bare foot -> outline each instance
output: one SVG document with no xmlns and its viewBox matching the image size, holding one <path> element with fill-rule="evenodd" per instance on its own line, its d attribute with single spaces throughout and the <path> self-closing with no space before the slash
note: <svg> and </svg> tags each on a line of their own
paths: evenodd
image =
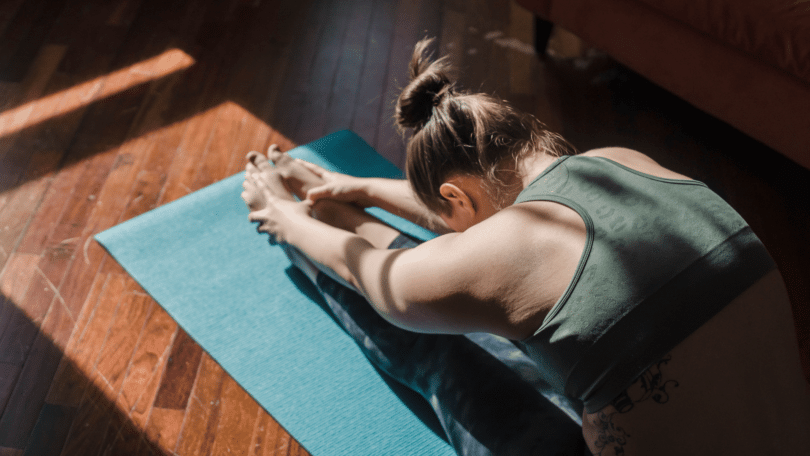
<svg viewBox="0 0 810 456">
<path fill-rule="evenodd" d="M 247 157 L 248 162 L 246 166 L 242 197 L 250 210 L 255 211 L 263 209 L 268 205 L 268 193 L 284 199 L 295 200 L 289 188 L 285 185 L 284 180 L 280 173 L 270 165 L 265 156 L 256 152 L 250 152 Z M 274 149 L 273 145 L 270 150 Z"/>
<path fill-rule="evenodd" d="M 324 184 L 325 182 L 321 177 L 313 172 L 298 160 L 281 151 L 274 145 L 268 149 L 268 157 L 274 164 L 276 170 L 280 173 L 288 187 L 298 198 L 304 199 L 308 190 Z"/>
<path fill-rule="evenodd" d="M 302 162 L 280 151 L 274 144 L 268 151 L 268 155 L 275 165 L 275 168 L 268 162 L 268 158 L 257 152 L 250 152 L 247 157 L 246 176 L 243 197 L 252 211 L 260 211 L 271 205 L 268 201 L 273 195 L 293 200 L 293 194 L 303 201 L 309 189 L 323 185 L 325 181 Z M 386 248 L 398 236 L 399 232 L 369 215 L 356 206 L 327 199 L 320 199 L 309 209 L 315 218 L 332 226 L 358 234 L 378 248 Z"/>
<path fill-rule="evenodd" d="M 267 157 L 260 153 L 253 151 L 247 154 L 247 164 L 245 169 L 246 177 L 243 185 L 244 191 L 241 197 L 252 211 L 263 209 L 268 204 L 261 190 L 264 186 L 274 194 L 294 195 L 302 200 L 306 198 L 307 190 L 321 185 L 325 182 L 320 176 L 308 168 L 301 162 L 280 151 L 277 145 L 273 144 L 268 148 Z M 275 166 L 271 165 L 268 159 L 272 160 Z"/>
</svg>

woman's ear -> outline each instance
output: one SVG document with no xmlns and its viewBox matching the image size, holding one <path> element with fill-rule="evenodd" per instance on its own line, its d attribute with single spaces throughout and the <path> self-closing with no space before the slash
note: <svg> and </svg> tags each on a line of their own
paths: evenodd
<svg viewBox="0 0 810 456">
<path fill-rule="evenodd" d="M 452 180 L 444 183 L 440 186 L 440 193 L 443 198 L 448 201 L 451 207 L 450 213 L 446 219 L 451 228 L 457 231 L 463 231 L 474 224 L 477 208 L 475 203 L 468 193 L 463 190 L 460 186 Z"/>
</svg>

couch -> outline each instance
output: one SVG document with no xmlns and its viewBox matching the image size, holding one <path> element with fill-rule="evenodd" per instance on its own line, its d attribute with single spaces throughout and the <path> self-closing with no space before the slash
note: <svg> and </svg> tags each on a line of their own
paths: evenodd
<svg viewBox="0 0 810 456">
<path fill-rule="evenodd" d="M 716 0 L 708 1 L 664 0 L 515 0 L 547 23 L 558 24 L 638 73 L 704 111 L 724 121 L 805 167 L 810 169 L 810 0 Z M 540 41 L 549 34 L 539 29 Z"/>
</svg>

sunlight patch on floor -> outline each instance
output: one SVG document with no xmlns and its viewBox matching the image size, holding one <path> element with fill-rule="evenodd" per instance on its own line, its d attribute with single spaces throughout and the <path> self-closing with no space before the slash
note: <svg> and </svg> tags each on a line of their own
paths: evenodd
<svg viewBox="0 0 810 456">
<path fill-rule="evenodd" d="M 78 109 L 100 100 L 122 92 L 140 84 L 161 78 L 192 66 L 196 61 L 180 49 L 169 49 L 162 54 L 100 77 L 91 80 L 62 91 L 38 99 L 0 113 L 0 137 L 11 135 L 21 130 Z"/>
</svg>

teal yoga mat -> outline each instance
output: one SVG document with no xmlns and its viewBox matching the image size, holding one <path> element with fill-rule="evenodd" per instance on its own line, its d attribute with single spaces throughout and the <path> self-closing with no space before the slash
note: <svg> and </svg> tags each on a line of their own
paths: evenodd
<svg viewBox="0 0 810 456">
<path fill-rule="evenodd" d="M 376 371 L 352 341 L 329 316 L 312 285 L 289 262 L 280 248 L 269 245 L 267 236 L 260 234 L 247 220 L 248 212 L 240 197 L 243 174 L 238 174 L 96 235 L 96 239 L 201 346 L 313 455 L 448 455 L 455 454 L 441 436 L 437 421 L 422 399 Z M 290 151 L 293 155 L 329 169 L 360 176 L 401 177 L 401 172 L 352 132 L 342 131 Z M 421 240 L 434 236 L 430 232 L 383 211 L 372 210 L 376 216 Z"/>
</svg>

